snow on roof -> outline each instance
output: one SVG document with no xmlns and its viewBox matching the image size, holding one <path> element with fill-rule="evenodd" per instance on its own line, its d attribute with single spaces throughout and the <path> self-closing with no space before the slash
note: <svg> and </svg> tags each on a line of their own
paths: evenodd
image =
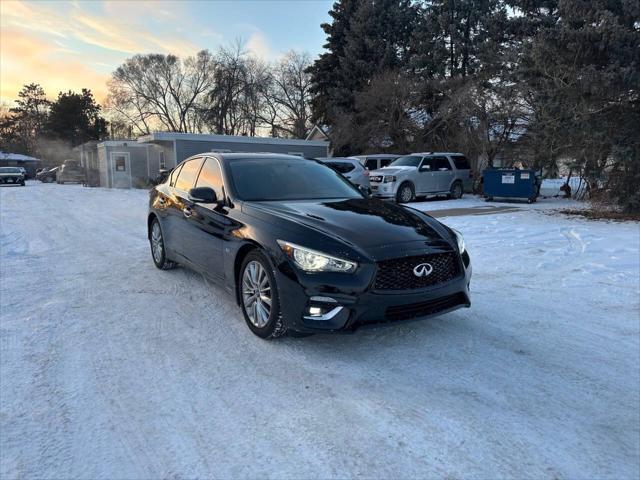
<svg viewBox="0 0 640 480">
<path fill-rule="evenodd" d="M 272 144 L 306 146 L 314 146 L 327 147 L 328 141 L 313 141 L 298 139 L 279 138 L 224 135 L 202 134 L 167 132 L 157 132 L 137 138 L 139 143 L 144 143 L 158 141 L 172 141 L 176 140 L 191 141 L 217 142 L 240 143 Z"/>
<path fill-rule="evenodd" d="M 12 153 L 4 152 L 0 152 L 0 161 L 4 160 L 7 161 L 12 161 L 31 162 L 35 162 L 39 161 L 39 159 L 29 156 L 21 154 Z"/>
</svg>

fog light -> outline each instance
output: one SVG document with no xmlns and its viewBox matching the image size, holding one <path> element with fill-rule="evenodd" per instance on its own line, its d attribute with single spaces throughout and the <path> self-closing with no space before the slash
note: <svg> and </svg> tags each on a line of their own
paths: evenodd
<svg viewBox="0 0 640 480">
<path fill-rule="evenodd" d="M 318 316 L 322 315 L 322 308 L 315 306 L 310 306 L 308 310 L 308 314 L 311 316 Z"/>
</svg>

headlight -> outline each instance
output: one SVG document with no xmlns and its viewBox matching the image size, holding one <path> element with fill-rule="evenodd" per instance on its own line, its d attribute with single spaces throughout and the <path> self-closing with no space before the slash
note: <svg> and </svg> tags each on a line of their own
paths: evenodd
<svg viewBox="0 0 640 480">
<path fill-rule="evenodd" d="M 384 183 L 391 183 L 396 181 L 396 176 L 384 176 Z"/>
<path fill-rule="evenodd" d="M 466 250 L 466 246 L 462 235 L 458 230 L 454 229 L 452 229 L 455 234 L 459 251 L 461 254 Z"/>
<path fill-rule="evenodd" d="M 278 239 L 277 242 L 285 254 L 301 269 L 308 272 L 337 272 L 350 273 L 356 270 L 357 263 L 338 258 Z"/>
</svg>

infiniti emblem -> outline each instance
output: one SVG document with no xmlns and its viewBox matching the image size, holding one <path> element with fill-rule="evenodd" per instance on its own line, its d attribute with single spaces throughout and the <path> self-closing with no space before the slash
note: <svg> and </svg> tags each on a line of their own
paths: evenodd
<svg viewBox="0 0 640 480">
<path fill-rule="evenodd" d="M 431 264 L 427 263 L 421 263 L 414 267 L 413 272 L 415 276 L 420 277 L 425 277 L 431 274 L 433 270 L 433 268 Z"/>
</svg>

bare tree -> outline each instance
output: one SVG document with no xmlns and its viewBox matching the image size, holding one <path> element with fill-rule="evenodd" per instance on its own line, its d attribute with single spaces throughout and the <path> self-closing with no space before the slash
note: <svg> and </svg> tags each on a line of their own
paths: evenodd
<svg viewBox="0 0 640 480">
<path fill-rule="evenodd" d="M 311 125 L 311 95 L 310 91 L 311 83 L 311 77 L 307 70 L 312 64 L 309 54 L 290 51 L 278 62 L 273 66 L 272 81 L 271 87 L 267 93 L 266 101 L 268 106 L 266 114 L 271 115 L 269 123 L 273 130 L 280 131 L 286 135 L 296 138 L 304 138 L 308 132 Z"/>
<path fill-rule="evenodd" d="M 213 87 L 215 81 L 216 63 L 215 59 L 209 51 L 203 50 L 194 55 L 181 60 L 177 56 L 156 54 L 138 55 L 126 60 L 112 75 L 109 87 L 108 107 L 118 120 L 130 123 L 141 133 L 148 133 L 155 127 L 177 132 L 198 132 L 202 130 L 202 123 L 199 112 L 206 95 Z"/>
</svg>

